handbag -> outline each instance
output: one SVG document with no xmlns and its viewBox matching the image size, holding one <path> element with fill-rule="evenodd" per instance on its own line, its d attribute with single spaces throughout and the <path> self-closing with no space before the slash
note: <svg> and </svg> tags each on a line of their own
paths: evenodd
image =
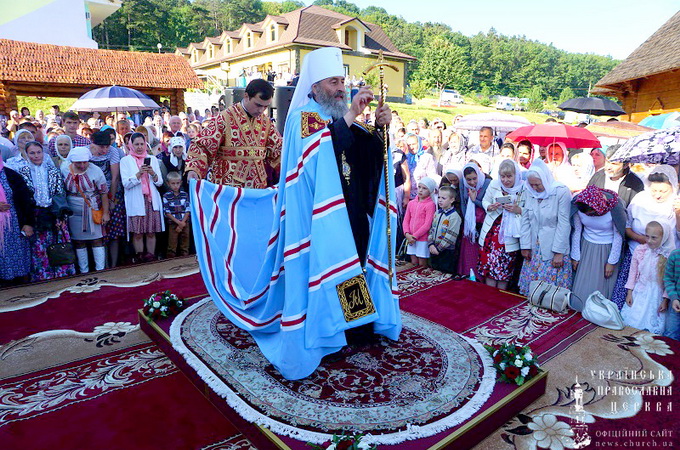
<svg viewBox="0 0 680 450">
<path fill-rule="evenodd" d="M 48 246 L 46 251 L 48 259 L 49 265 L 53 267 L 74 264 L 76 260 L 75 252 L 72 243 L 66 241 L 63 223 L 58 229 L 56 238 L 57 242 Z"/>
<path fill-rule="evenodd" d="M 608 329 L 619 330 L 623 329 L 625 326 L 622 316 L 616 304 L 605 297 L 598 291 L 594 291 L 586 300 L 582 313 L 583 318 L 595 324 Z"/>
<path fill-rule="evenodd" d="M 530 282 L 528 299 L 530 303 L 535 306 L 551 310 L 560 313 L 566 312 L 569 306 L 571 294 L 570 290 L 562 287 L 558 287 L 550 283 L 543 281 L 534 280 Z"/>
</svg>

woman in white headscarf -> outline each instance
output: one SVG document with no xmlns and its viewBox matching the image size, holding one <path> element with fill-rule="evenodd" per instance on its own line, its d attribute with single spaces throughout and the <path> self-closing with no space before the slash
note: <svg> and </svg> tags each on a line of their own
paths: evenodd
<svg viewBox="0 0 680 450">
<path fill-rule="evenodd" d="M 519 243 L 522 208 L 524 204 L 524 184 L 522 180 L 520 166 L 514 160 L 506 159 L 499 163 L 498 170 L 499 178 L 491 181 L 482 202 L 486 212 L 478 242 L 481 247 L 480 258 L 477 272 L 484 278 L 487 285 L 506 290 L 508 283 L 513 276 L 520 249 Z"/>
<path fill-rule="evenodd" d="M 8 154 L 3 154 L 3 159 L 7 167 L 13 170 L 18 171 L 20 167 L 25 166 L 27 163 L 25 156 L 25 151 L 26 143 L 34 140 L 33 134 L 29 131 L 25 129 L 21 129 L 16 132 L 13 139 L 15 145 Z"/>
<path fill-rule="evenodd" d="M 461 249 L 458 264 L 458 272 L 462 277 L 469 276 L 471 271 L 476 271 L 479 260 L 480 245 L 477 242 L 480 230 L 485 217 L 485 212 L 482 200 L 490 183 L 491 179 L 486 177 L 479 165 L 475 162 L 469 162 L 463 168 L 463 175 L 460 188 L 461 198 L 461 216 L 463 219 L 463 237 L 461 243 Z"/>
<path fill-rule="evenodd" d="M 18 171 L 22 176 L 33 193 L 35 203 L 34 214 L 35 220 L 34 237 L 31 242 L 31 281 L 37 281 L 67 276 L 75 274 L 75 268 L 73 264 L 57 266 L 51 266 L 47 254 L 48 247 L 59 242 L 70 242 L 70 236 L 66 222 L 68 216 L 72 211 L 67 207 L 64 186 L 64 180 L 60 170 L 47 163 L 48 158 L 44 153 L 42 144 L 36 141 L 26 143 L 27 165 L 21 167 Z"/>
<path fill-rule="evenodd" d="M 62 164 L 67 161 L 68 155 L 73 148 L 73 145 L 71 137 L 65 134 L 55 136 L 55 147 L 56 155 L 51 158 L 56 168 L 60 169 Z"/>
<path fill-rule="evenodd" d="M 185 172 L 185 168 L 187 156 L 186 145 L 184 138 L 180 137 L 172 137 L 169 142 L 168 153 L 160 153 L 160 167 L 162 179 L 165 183 L 165 187 L 166 191 L 168 188 L 166 179 L 169 172 L 179 172 L 182 176 L 182 189 L 186 192 L 188 192 L 188 181 Z"/>
<path fill-rule="evenodd" d="M 520 238 L 520 247 L 524 260 L 519 281 L 520 294 L 528 295 L 530 281 L 544 281 L 560 287 L 571 288 L 572 280 L 572 267 L 569 255 L 570 249 L 570 231 L 571 194 L 567 187 L 554 179 L 547 164 L 538 158 L 526 173 L 525 187 L 527 195 L 521 219 Z"/>
<path fill-rule="evenodd" d="M 571 189 L 571 186 L 574 182 L 575 177 L 573 168 L 569 162 L 569 154 L 566 146 L 562 141 L 549 144 L 546 148 L 546 162 L 555 180 L 564 184 Z"/>
<path fill-rule="evenodd" d="M 628 205 L 627 211 L 626 234 L 628 249 L 621 263 L 612 299 L 620 308 L 623 306 L 627 292 L 625 288 L 631 261 L 631 257 L 638 245 L 646 243 L 645 229 L 649 222 L 654 221 L 668 225 L 673 232 L 672 243 L 677 247 L 678 240 L 677 236 L 678 216 L 680 212 L 680 205 L 676 205 L 676 194 L 678 190 L 678 177 L 674 168 L 668 165 L 660 165 L 651 171 L 645 183 L 645 190 L 637 194 Z"/>
<path fill-rule="evenodd" d="M 70 153 L 67 159 L 68 164 L 62 164 L 61 171 L 65 180 L 64 184 L 67 196 L 67 204 L 74 214 L 69 217 L 69 227 L 76 252 L 80 273 L 89 273 L 88 243 L 92 248 L 96 270 L 103 270 L 105 266 L 106 253 L 103 240 L 103 227 L 109 222 L 109 205 L 107 180 L 102 170 L 94 164 L 90 164 L 92 154 L 88 147 L 75 147 Z"/>
</svg>

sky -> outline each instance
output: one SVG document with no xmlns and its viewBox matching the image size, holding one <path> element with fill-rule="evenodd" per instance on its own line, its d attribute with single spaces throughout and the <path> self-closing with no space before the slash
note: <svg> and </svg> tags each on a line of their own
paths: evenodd
<svg viewBox="0 0 680 450">
<path fill-rule="evenodd" d="M 609 55 L 616 59 L 624 59 L 680 9 L 680 0 L 572 0 L 562 1 L 540 0 L 402 0 L 379 1 L 363 0 L 348 0 L 361 8 L 376 6 L 385 8 L 388 13 L 400 16 L 410 22 L 443 22 L 467 36 L 488 31 L 492 26 L 502 35 L 524 35 L 530 39 L 553 45 L 557 48 L 572 52 Z"/>
</svg>

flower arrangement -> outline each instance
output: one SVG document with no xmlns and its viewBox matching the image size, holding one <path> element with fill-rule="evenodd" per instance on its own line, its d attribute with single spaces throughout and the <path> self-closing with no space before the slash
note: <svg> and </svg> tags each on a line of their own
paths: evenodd
<svg viewBox="0 0 680 450">
<path fill-rule="evenodd" d="M 147 316 L 154 320 L 160 317 L 166 318 L 172 315 L 175 315 L 182 311 L 186 306 L 184 300 L 168 290 L 152 294 L 149 298 L 144 300 L 143 312 Z"/>
<path fill-rule="evenodd" d="M 493 358 L 493 364 L 498 373 L 500 381 L 521 385 L 542 371 L 534 354 L 528 346 L 521 347 L 513 344 L 503 344 L 499 346 L 484 346 Z"/>
<path fill-rule="evenodd" d="M 374 450 L 377 448 L 375 445 L 366 443 L 360 440 L 365 436 L 357 434 L 358 435 L 334 435 L 332 439 L 320 445 L 309 443 L 306 444 L 317 450 Z"/>
</svg>

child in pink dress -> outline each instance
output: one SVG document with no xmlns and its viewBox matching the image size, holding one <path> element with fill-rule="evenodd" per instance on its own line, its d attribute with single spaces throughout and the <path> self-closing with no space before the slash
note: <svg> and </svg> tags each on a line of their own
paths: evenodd
<svg viewBox="0 0 680 450">
<path fill-rule="evenodd" d="M 432 178 L 424 177 L 419 182 L 417 188 L 417 197 L 409 202 L 406 211 L 403 223 L 404 235 L 408 243 L 407 254 L 411 256 L 411 263 L 418 266 L 427 267 L 430 252 L 427 245 L 429 229 L 431 228 L 436 208 L 434 200 L 436 184 Z"/>
<path fill-rule="evenodd" d="M 638 246 L 633 253 L 627 282 L 625 287 L 628 291 L 625 304 L 621 311 L 622 318 L 627 325 L 656 334 L 664 334 L 668 301 L 665 294 L 663 278 L 667 259 L 674 246 L 673 232 L 668 225 L 653 221 L 646 226 L 645 232 L 647 239 L 647 243 Z"/>
</svg>

